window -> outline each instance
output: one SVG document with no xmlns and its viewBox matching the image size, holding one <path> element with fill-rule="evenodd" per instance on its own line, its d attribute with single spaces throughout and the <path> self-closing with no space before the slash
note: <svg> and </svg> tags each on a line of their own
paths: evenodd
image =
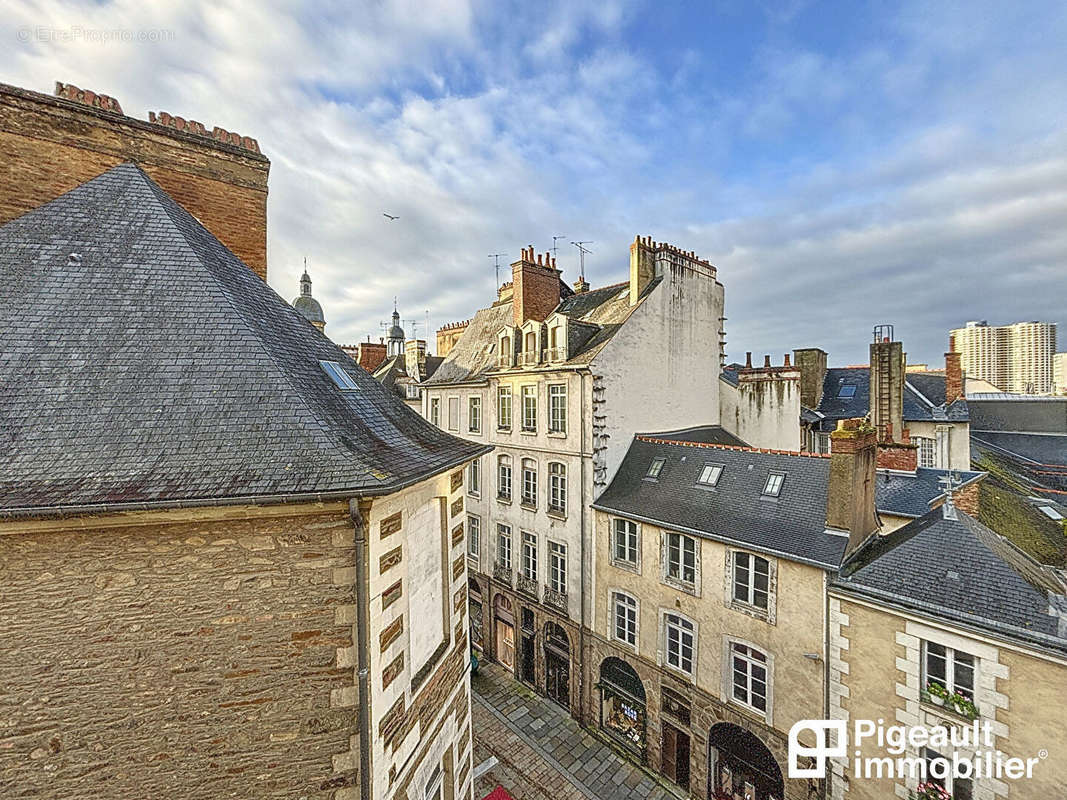
<svg viewBox="0 0 1067 800">
<path fill-rule="evenodd" d="M 536 430 L 537 407 L 536 386 L 530 385 L 521 387 L 522 407 L 522 431 L 535 432 Z"/>
<path fill-rule="evenodd" d="M 549 468 L 549 510 L 562 514 L 566 514 L 567 500 L 567 487 L 566 466 L 561 463 L 550 463 Z"/>
<path fill-rule="evenodd" d="M 957 692 L 973 702 L 975 689 L 976 658 L 971 654 L 931 642 L 924 642 L 925 685 L 928 686 L 932 683 L 937 683 L 953 694 Z"/>
<path fill-rule="evenodd" d="M 838 393 L 838 398 L 843 399 L 850 399 L 854 397 L 856 392 L 856 384 L 841 384 Z"/>
<path fill-rule="evenodd" d="M 765 714 L 767 707 L 768 679 L 767 656 L 755 648 L 733 641 L 730 646 L 731 654 L 731 680 L 732 686 L 731 697 L 735 701 Z"/>
<path fill-rule="evenodd" d="M 440 398 L 435 397 L 430 399 L 430 420 L 433 425 L 440 427 Z"/>
<path fill-rule="evenodd" d="M 768 610 L 770 565 L 766 559 L 747 553 L 735 551 L 734 556 L 733 583 L 733 600 L 764 610 Z"/>
<path fill-rule="evenodd" d="M 665 458 L 656 458 L 652 460 L 645 477 L 654 479 L 658 478 L 665 463 Z"/>
<path fill-rule="evenodd" d="M 339 362 L 320 360 L 319 363 L 321 367 L 340 389 L 347 391 L 358 390 L 358 386 L 353 379 Z"/>
<path fill-rule="evenodd" d="M 772 472 L 768 474 L 762 494 L 767 497 L 778 497 L 781 491 L 785 475 L 782 473 Z"/>
<path fill-rule="evenodd" d="M 536 507 L 537 503 L 537 469 L 536 462 L 531 459 L 522 459 L 522 472 L 521 503 L 527 506 Z"/>
<path fill-rule="evenodd" d="M 481 433 L 481 396 L 472 396 L 468 398 L 468 430 L 472 433 Z"/>
<path fill-rule="evenodd" d="M 448 397 L 448 415 L 447 426 L 449 431 L 458 431 L 459 427 L 459 397 Z"/>
<path fill-rule="evenodd" d="M 480 517 L 468 515 L 468 552 L 473 558 L 478 559 L 480 554 Z"/>
<path fill-rule="evenodd" d="M 636 646 L 637 640 L 637 602 L 632 596 L 617 592 L 612 595 L 613 599 L 614 621 L 612 634 L 615 639 L 631 646 Z"/>
<path fill-rule="evenodd" d="M 549 386 L 549 432 L 566 434 L 567 429 L 567 387 L 563 384 Z"/>
<path fill-rule="evenodd" d="M 675 533 L 667 533 L 663 536 L 665 540 L 664 565 L 664 574 L 667 580 L 692 587 L 696 580 L 696 541 L 691 537 Z"/>
<path fill-rule="evenodd" d="M 816 432 L 812 431 L 812 438 L 811 451 L 818 454 L 829 454 L 831 451 L 831 442 L 829 433 Z"/>
<path fill-rule="evenodd" d="M 723 465 L 717 464 L 704 464 L 698 482 L 699 484 L 713 487 L 717 485 L 723 471 Z"/>
<path fill-rule="evenodd" d="M 677 614 L 665 613 L 664 618 L 666 661 L 668 665 L 685 673 L 692 674 L 693 668 L 695 637 L 695 629 L 693 623 Z"/>
<path fill-rule="evenodd" d="M 510 527 L 504 524 L 497 524 L 497 563 L 506 570 L 511 570 L 512 566 L 512 552 L 511 531 Z"/>
<path fill-rule="evenodd" d="M 410 383 L 406 385 L 406 395 L 407 399 L 414 400 L 420 398 L 420 390 L 418 385 L 414 383 Z"/>
<path fill-rule="evenodd" d="M 500 341 L 501 347 L 499 357 L 499 366 L 505 367 L 513 365 L 512 359 L 514 355 L 511 336 L 503 336 Z"/>
<path fill-rule="evenodd" d="M 522 574 L 528 579 L 536 582 L 538 573 L 538 556 L 537 539 L 535 535 L 527 532 L 522 532 Z"/>
<path fill-rule="evenodd" d="M 953 800 L 973 800 L 973 781 L 969 778 L 958 778 L 954 776 L 952 760 L 929 748 L 924 748 L 924 758 L 926 766 L 926 783 L 935 785 L 945 790 Z"/>
<path fill-rule="evenodd" d="M 502 455 L 498 459 L 498 490 L 497 495 L 498 499 L 510 502 L 512 498 L 512 468 L 510 456 Z"/>
<path fill-rule="evenodd" d="M 498 429 L 510 430 L 512 426 L 512 392 L 510 386 L 500 386 L 498 389 L 498 402 L 497 409 Z"/>
<path fill-rule="evenodd" d="M 632 521 L 616 518 L 613 523 L 612 559 L 617 563 L 634 567 L 638 566 L 639 551 L 638 524 Z"/>
<path fill-rule="evenodd" d="M 935 442 L 933 438 L 929 437 L 922 437 L 914 436 L 911 441 L 919 445 L 918 456 L 918 466 L 932 468 L 936 467 L 936 459 Z"/>
<path fill-rule="evenodd" d="M 470 464 L 468 468 L 468 479 L 467 484 L 468 494 L 476 497 L 480 496 L 480 459 L 474 459 Z"/>
<path fill-rule="evenodd" d="M 554 542 L 549 542 L 549 587 L 554 591 L 561 594 L 565 594 L 567 585 L 566 574 L 566 545 Z"/>
</svg>

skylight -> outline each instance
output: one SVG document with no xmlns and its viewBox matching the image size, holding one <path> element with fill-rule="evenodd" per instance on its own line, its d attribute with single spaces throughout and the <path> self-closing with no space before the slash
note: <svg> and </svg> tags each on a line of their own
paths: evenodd
<svg viewBox="0 0 1067 800">
<path fill-rule="evenodd" d="M 785 476 L 783 473 L 772 472 L 768 474 L 766 483 L 762 493 L 764 496 L 773 497 L 779 497 Z"/>
<path fill-rule="evenodd" d="M 839 387 L 838 398 L 845 399 L 850 399 L 854 397 L 857 388 L 855 384 L 843 384 Z"/>
<path fill-rule="evenodd" d="M 650 465 L 646 477 L 651 478 L 657 478 L 659 475 L 665 463 L 665 458 L 654 458 Z"/>
<path fill-rule="evenodd" d="M 319 362 L 321 367 L 340 389 L 348 391 L 358 390 L 358 386 L 339 362 L 320 360 Z"/>
<path fill-rule="evenodd" d="M 1057 510 L 1050 506 L 1040 506 L 1038 509 L 1051 519 L 1056 520 L 1062 520 L 1063 517 Z"/>
<path fill-rule="evenodd" d="M 717 485 L 723 471 L 723 465 L 717 464 L 705 464 L 698 479 L 699 484 L 713 487 Z"/>
</svg>

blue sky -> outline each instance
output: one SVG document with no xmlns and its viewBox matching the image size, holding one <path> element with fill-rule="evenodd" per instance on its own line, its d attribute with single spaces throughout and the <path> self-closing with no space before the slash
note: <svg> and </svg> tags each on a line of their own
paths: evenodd
<svg viewBox="0 0 1067 800">
<path fill-rule="evenodd" d="M 467 317 L 494 296 L 491 253 L 550 248 L 553 235 L 593 241 L 586 274 L 595 285 L 625 278 L 630 240 L 638 233 L 694 250 L 717 265 L 726 292 L 728 355 L 733 358 L 821 345 L 837 364 L 863 362 L 873 325 L 893 322 L 912 362 L 941 362 L 949 328 L 975 318 L 1001 324 L 1027 318 L 1066 322 L 1067 272 L 1067 6 L 1062 3 L 891 3 L 725 2 L 662 4 L 627 2 L 490 3 L 440 0 L 302 4 L 229 0 L 213 3 L 74 2 L 2 0 L 0 80 L 48 92 L 57 79 L 116 96 L 134 117 L 163 110 L 254 136 L 272 161 L 269 208 L 269 281 L 285 297 L 293 297 L 305 255 L 334 340 L 344 344 L 378 334 L 397 296 L 404 318 L 439 324 Z M 39 27 L 170 32 L 165 40 L 144 42 L 18 41 L 18 30 Z M 559 256 L 565 279 L 576 279 L 576 250 L 564 242 Z"/>
</svg>

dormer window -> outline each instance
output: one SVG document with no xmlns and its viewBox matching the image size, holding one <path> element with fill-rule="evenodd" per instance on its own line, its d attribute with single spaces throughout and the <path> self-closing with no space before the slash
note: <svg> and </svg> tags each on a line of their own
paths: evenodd
<svg viewBox="0 0 1067 800">
<path fill-rule="evenodd" d="M 525 365 L 533 365 L 538 363 L 540 359 L 540 351 L 537 332 L 534 330 L 526 330 L 523 336 L 523 344 L 522 363 Z"/>
<path fill-rule="evenodd" d="M 660 457 L 653 459 L 646 474 L 646 478 L 657 479 L 665 463 L 665 458 Z"/>
<path fill-rule="evenodd" d="M 769 473 L 763 490 L 762 495 L 766 497 L 779 497 L 784 480 L 784 473 L 774 472 Z"/>
<path fill-rule="evenodd" d="M 515 341 L 514 337 L 517 333 L 517 329 L 505 328 L 498 335 L 498 346 L 497 367 L 503 369 L 510 368 L 515 366 Z"/>
<path fill-rule="evenodd" d="M 705 486 L 712 487 L 716 486 L 723 472 L 724 466 L 720 464 L 704 464 L 700 475 L 698 479 L 698 484 Z"/>
<path fill-rule="evenodd" d="M 549 320 L 548 337 L 548 360 L 552 362 L 561 362 L 566 361 L 568 357 L 566 318 L 561 315 Z"/>
</svg>

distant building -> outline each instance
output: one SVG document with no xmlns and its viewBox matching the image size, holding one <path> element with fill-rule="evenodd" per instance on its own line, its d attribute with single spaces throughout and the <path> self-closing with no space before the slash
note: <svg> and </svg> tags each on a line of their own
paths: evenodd
<svg viewBox="0 0 1067 800">
<path fill-rule="evenodd" d="M 387 348 L 383 337 L 377 342 L 371 342 L 369 335 L 367 341 L 354 345 L 342 345 L 341 349 L 347 354 L 361 367 L 369 372 L 374 373 L 386 358 L 387 354 Z"/>
<path fill-rule="evenodd" d="M 414 339 L 405 342 L 404 351 L 401 355 L 387 356 L 373 373 L 375 378 L 395 394 L 417 413 L 422 413 L 422 391 L 420 383 L 432 377 L 443 360 L 440 356 L 430 356 L 427 352 L 426 340 Z"/>
<path fill-rule="evenodd" d="M 325 329 L 325 321 L 321 304 L 312 297 L 312 282 L 305 265 L 305 269 L 300 281 L 300 294 L 292 303 L 293 307 L 316 328 L 321 332 Z"/>
<path fill-rule="evenodd" d="M 1055 354 L 1053 360 L 1054 388 L 1055 393 L 1061 395 L 1067 395 L 1067 352 Z"/>
<path fill-rule="evenodd" d="M 962 368 L 968 375 L 986 381 L 1004 392 L 1028 394 L 1048 394 L 1054 392 L 1053 373 L 1053 357 L 1056 351 L 1056 324 L 1043 322 L 1021 322 L 1003 326 L 990 326 L 986 321 L 969 321 L 964 328 L 953 329 L 950 333 L 950 349 L 960 354 Z"/>
</svg>

